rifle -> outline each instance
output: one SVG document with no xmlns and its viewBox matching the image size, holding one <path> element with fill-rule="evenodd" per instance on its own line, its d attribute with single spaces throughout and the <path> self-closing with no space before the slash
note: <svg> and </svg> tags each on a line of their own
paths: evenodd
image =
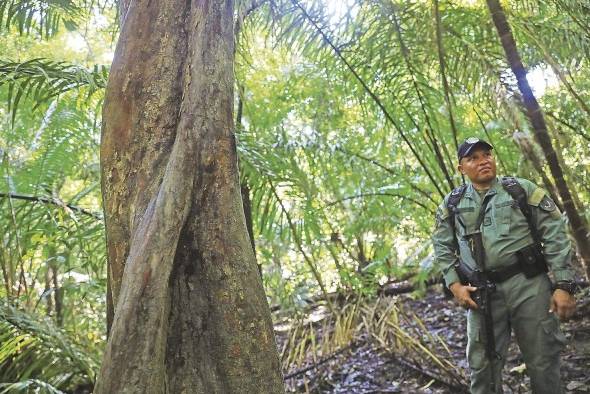
<svg viewBox="0 0 590 394">
<path fill-rule="evenodd" d="M 487 279 L 485 273 L 478 269 L 473 269 L 461 260 L 459 260 L 454 267 L 460 279 L 461 285 L 469 285 L 477 288 L 477 290 L 471 293 L 471 298 L 477 305 L 480 310 L 484 313 L 490 312 L 490 318 L 491 320 L 490 296 L 495 290 L 495 284 Z M 495 342 L 492 335 L 491 342 Z M 494 344 L 492 343 L 492 349 Z"/>
<path fill-rule="evenodd" d="M 496 393 L 496 382 L 494 368 L 494 360 L 499 360 L 502 358 L 496 350 L 496 340 L 494 336 L 494 321 L 492 315 L 492 295 L 496 290 L 496 285 L 487 277 L 485 259 L 485 253 L 481 231 L 481 226 L 485 213 L 486 207 L 490 199 L 487 195 L 482 202 L 475 226 L 477 232 L 469 235 L 469 244 L 472 255 L 477 265 L 477 269 L 472 269 L 464 263 L 460 261 L 455 267 L 462 284 L 469 284 L 478 289 L 472 293 L 472 299 L 477 305 L 478 309 L 483 316 L 484 322 L 483 328 L 486 341 L 486 355 L 490 363 L 490 372 L 492 376 L 491 391 Z"/>
</svg>

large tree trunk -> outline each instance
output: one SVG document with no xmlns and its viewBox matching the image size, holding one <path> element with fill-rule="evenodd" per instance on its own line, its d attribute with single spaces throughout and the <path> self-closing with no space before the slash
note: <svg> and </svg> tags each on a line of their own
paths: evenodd
<svg viewBox="0 0 590 394">
<path fill-rule="evenodd" d="M 240 193 L 232 115 L 233 105 L 233 2 L 218 0 L 188 2 L 179 0 L 160 2 L 139 0 L 125 3 L 126 11 L 105 98 L 101 155 L 110 280 L 109 287 L 115 309 L 109 340 L 94 393 L 276 393 L 284 390 L 269 310 L 246 228 Z"/>
<path fill-rule="evenodd" d="M 590 241 L 587 226 L 577 210 L 550 138 L 542 111 L 526 78 L 526 70 L 522 62 L 513 36 L 505 14 L 498 0 L 487 0 L 487 4 L 499 36 L 509 64 L 517 80 L 518 86 L 522 96 L 527 115 L 533 128 L 535 137 L 545 155 L 571 226 L 573 235 L 576 241 L 579 253 L 585 267 L 587 277 L 590 278 Z"/>
</svg>

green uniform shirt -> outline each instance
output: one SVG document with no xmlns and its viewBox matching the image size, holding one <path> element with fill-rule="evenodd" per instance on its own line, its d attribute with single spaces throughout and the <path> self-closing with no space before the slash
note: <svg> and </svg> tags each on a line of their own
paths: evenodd
<svg viewBox="0 0 590 394">
<path fill-rule="evenodd" d="M 527 222 L 518 205 L 504 189 L 497 178 L 486 194 L 489 199 L 484 218 L 480 227 L 485 251 L 486 270 L 497 270 L 517 262 L 516 251 L 534 243 Z M 541 238 L 544 255 L 556 281 L 575 279 L 570 267 L 571 253 L 571 246 L 565 230 L 565 223 L 558 209 L 545 191 L 527 180 L 518 178 L 518 181 L 525 191 L 532 209 L 533 221 Z M 442 271 L 447 286 L 460 280 L 452 266 L 458 261 L 447 205 L 449 194 L 438 208 L 436 215 L 436 228 L 432 237 L 434 247 L 435 261 Z M 463 197 L 457 205 L 458 213 L 455 218 L 455 226 L 459 250 L 458 254 L 464 262 L 473 268 L 477 267 L 468 244 L 467 236 L 479 230 L 475 226 L 483 199 L 479 195 L 472 184 L 468 184 Z"/>
</svg>

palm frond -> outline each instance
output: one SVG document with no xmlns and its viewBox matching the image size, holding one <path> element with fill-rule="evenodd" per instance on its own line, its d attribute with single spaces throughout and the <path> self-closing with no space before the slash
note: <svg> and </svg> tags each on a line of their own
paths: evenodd
<svg viewBox="0 0 590 394">
<path fill-rule="evenodd" d="M 30 34 L 34 32 L 41 36 L 48 37 L 55 34 L 62 23 L 70 30 L 77 28 L 77 22 L 82 14 L 82 10 L 75 1 L 69 0 L 2 0 L 0 3 L 0 31 L 7 29 L 11 26 L 15 26 L 18 30 L 20 34 Z"/>
<path fill-rule="evenodd" d="M 105 279 L 104 225 L 98 215 L 91 213 L 100 210 L 98 151 L 99 130 L 96 119 L 98 115 L 92 105 L 101 99 L 97 97 L 81 104 L 73 94 L 66 94 L 59 102 L 53 101 L 44 115 L 25 106 L 19 113 L 15 126 L 2 131 L 4 145 L 2 175 L 0 186 L 0 227 L 5 228 L 0 245 L 0 264 L 5 270 L 2 292 L 8 297 L 19 297 L 19 302 L 25 305 L 35 305 L 43 286 L 56 292 L 61 290 L 68 282 L 66 277 L 60 277 L 59 281 L 48 286 L 46 275 L 64 275 L 71 271 L 88 276 L 88 282 L 71 282 L 60 296 L 64 303 L 72 302 L 76 292 L 91 282 Z M 47 313 L 67 325 L 71 323 L 73 305 L 65 315 L 52 309 L 48 297 L 40 296 L 47 301 Z M 40 305 L 45 308 L 45 302 Z"/>
<path fill-rule="evenodd" d="M 37 379 L 28 379 L 22 381 L 11 383 L 0 383 L 0 390 L 1 388 L 0 394 L 5 394 L 23 392 L 27 393 L 31 392 L 53 394 L 65 394 L 64 392 L 47 383 Z"/>
<path fill-rule="evenodd" d="M 107 66 L 95 65 L 91 70 L 66 62 L 59 62 L 41 58 L 37 58 L 24 62 L 14 62 L 0 59 L 0 87 L 5 86 L 7 90 L 8 110 L 12 112 L 12 123 L 14 121 L 19 104 L 24 99 L 30 99 L 35 108 L 68 91 L 83 90 L 87 97 L 98 91 L 103 89 L 106 85 L 109 70 Z"/>
<path fill-rule="evenodd" d="M 38 387 L 51 392 L 60 392 L 60 390 L 72 390 L 79 386 L 92 386 L 98 369 L 99 363 L 97 356 L 89 353 L 69 339 L 68 335 L 59 328 L 38 316 L 21 311 L 4 303 L 0 305 L 0 381 L 5 382 L 17 382 L 4 385 L 4 393 L 13 390 L 24 390 L 30 387 Z"/>
</svg>

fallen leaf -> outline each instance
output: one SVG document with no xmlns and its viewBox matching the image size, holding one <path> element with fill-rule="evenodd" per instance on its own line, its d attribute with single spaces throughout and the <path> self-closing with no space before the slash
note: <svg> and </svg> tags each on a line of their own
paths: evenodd
<svg viewBox="0 0 590 394">
<path fill-rule="evenodd" d="M 510 370 L 510 373 L 514 373 L 523 374 L 526 370 L 526 365 L 523 363 L 515 367 Z"/>
<path fill-rule="evenodd" d="M 572 381 L 566 386 L 568 390 L 573 391 L 573 390 L 584 391 L 588 391 L 590 388 L 588 385 L 583 382 L 577 381 Z"/>
</svg>

